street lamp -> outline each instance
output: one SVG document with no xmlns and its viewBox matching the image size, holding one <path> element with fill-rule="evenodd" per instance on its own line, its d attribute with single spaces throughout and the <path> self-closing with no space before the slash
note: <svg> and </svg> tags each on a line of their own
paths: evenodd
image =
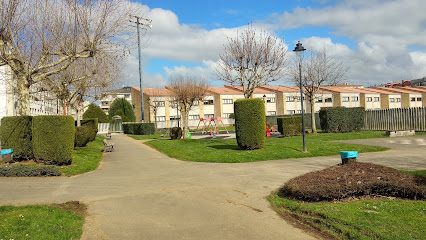
<svg viewBox="0 0 426 240">
<path fill-rule="evenodd" d="M 296 52 L 296 54 L 299 60 L 299 84 L 301 99 L 301 106 L 302 124 L 303 144 L 303 152 L 307 152 L 306 139 L 305 131 L 304 112 L 303 99 L 304 101 L 303 95 L 302 80 L 302 76 L 301 71 L 302 73 L 302 60 L 304 51 L 306 50 L 298 40 L 298 42 L 294 50 L 292 51 Z"/>
</svg>

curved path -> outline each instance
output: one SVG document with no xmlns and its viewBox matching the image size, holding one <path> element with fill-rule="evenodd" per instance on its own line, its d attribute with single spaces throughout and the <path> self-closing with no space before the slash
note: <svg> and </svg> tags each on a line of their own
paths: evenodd
<svg viewBox="0 0 426 240">
<path fill-rule="evenodd" d="M 111 153 L 105 153 L 103 161 L 99 169 L 93 172 L 73 177 L 41 178 L 0 178 L 0 205 L 20 205 L 44 203 L 60 203 L 73 200 L 77 200 L 88 204 L 88 214 L 84 227 L 82 239 L 315 239 L 313 237 L 283 220 L 271 208 L 265 197 L 278 188 L 288 179 L 307 172 L 322 169 L 341 162 L 338 156 L 233 164 L 198 163 L 181 161 L 170 158 L 143 144 L 124 135 L 113 135 L 116 151 Z M 426 136 L 405 137 L 397 140 L 387 139 L 353 140 L 351 142 L 391 147 L 391 151 L 360 154 L 359 161 L 370 161 L 404 169 L 426 169 Z"/>
</svg>

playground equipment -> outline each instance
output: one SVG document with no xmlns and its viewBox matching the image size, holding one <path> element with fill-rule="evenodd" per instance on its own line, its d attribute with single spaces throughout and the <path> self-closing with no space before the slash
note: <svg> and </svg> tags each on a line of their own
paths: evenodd
<svg viewBox="0 0 426 240">
<path fill-rule="evenodd" d="M 226 131 L 229 135 L 229 132 L 225 126 L 223 122 L 221 117 L 217 117 L 216 119 L 214 118 L 200 118 L 200 120 L 198 124 L 197 129 L 198 130 L 201 124 L 203 127 L 202 131 L 203 135 L 205 132 L 210 132 L 210 135 L 213 136 L 213 131 L 215 134 L 219 134 L 218 128 L 218 124 L 219 122 L 221 123 L 223 128 L 225 128 Z"/>
</svg>

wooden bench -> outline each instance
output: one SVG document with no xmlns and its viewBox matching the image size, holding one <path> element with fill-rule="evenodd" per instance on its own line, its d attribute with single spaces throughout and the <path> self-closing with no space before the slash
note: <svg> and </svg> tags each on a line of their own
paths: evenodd
<svg viewBox="0 0 426 240">
<path fill-rule="evenodd" d="M 104 152 L 113 152 L 114 150 L 114 143 L 109 142 L 105 139 L 103 140 L 104 148 Z"/>
<path fill-rule="evenodd" d="M 112 137 L 111 132 L 107 132 L 106 135 L 106 139 L 111 139 Z"/>
</svg>

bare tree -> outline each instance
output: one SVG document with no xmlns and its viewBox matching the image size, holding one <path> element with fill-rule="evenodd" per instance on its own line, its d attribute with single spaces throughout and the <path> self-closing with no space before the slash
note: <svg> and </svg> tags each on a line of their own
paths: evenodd
<svg viewBox="0 0 426 240">
<path fill-rule="evenodd" d="M 186 139 L 189 127 L 189 113 L 192 107 L 199 101 L 204 99 L 208 92 L 208 88 L 207 83 L 203 80 L 199 80 L 194 77 L 185 77 L 181 76 L 171 80 L 171 85 L 167 89 L 169 90 L 172 96 L 179 105 L 181 114 L 183 122 L 182 123 L 184 131 L 183 132 L 183 138 Z"/>
<path fill-rule="evenodd" d="M 325 49 L 318 51 L 312 51 L 310 56 L 303 59 L 302 66 L 302 85 L 303 91 L 310 105 L 312 128 L 312 132 L 316 133 L 317 131 L 315 123 L 315 103 L 316 95 L 319 91 L 322 85 L 326 84 L 329 85 L 336 85 L 346 79 L 346 75 L 349 68 L 342 62 L 328 55 Z M 300 59 L 298 59 L 290 69 L 290 73 L 293 80 L 296 85 L 299 86 L 299 63 Z"/>
<path fill-rule="evenodd" d="M 220 57 L 219 66 L 216 70 L 216 74 L 219 79 L 233 85 L 238 85 L 242 86 L 245 98 L 250 98 L 253 93 L 254 89 L 261 85 L 265 85 L 269 82 L 279 80 L 283 77 L 285 70 L 287 48 L 283 40 L 274 37 L 263 31 L 259 33 L 250 26 L 235 38 L 228 38 L 228 42 L 224 46 L 224 52 Z"/>
<path fill-rule="evenodd" d="M 112 51 L 126 53 L 123 42 L 129 34 L 130 27 L 128 23 L 130 13 L 134 14 L 128 0 L 10 0 L 8 1 L 0 1 L 0 63 L 9 65 L 16 77 L 20 106 L 19 111 L 21 115 L 29 115 L 29 90 L 31 85 L 41 82 L 65 70 L 78 59 L 90 59 L 102 52 Z"/>
</svg>

